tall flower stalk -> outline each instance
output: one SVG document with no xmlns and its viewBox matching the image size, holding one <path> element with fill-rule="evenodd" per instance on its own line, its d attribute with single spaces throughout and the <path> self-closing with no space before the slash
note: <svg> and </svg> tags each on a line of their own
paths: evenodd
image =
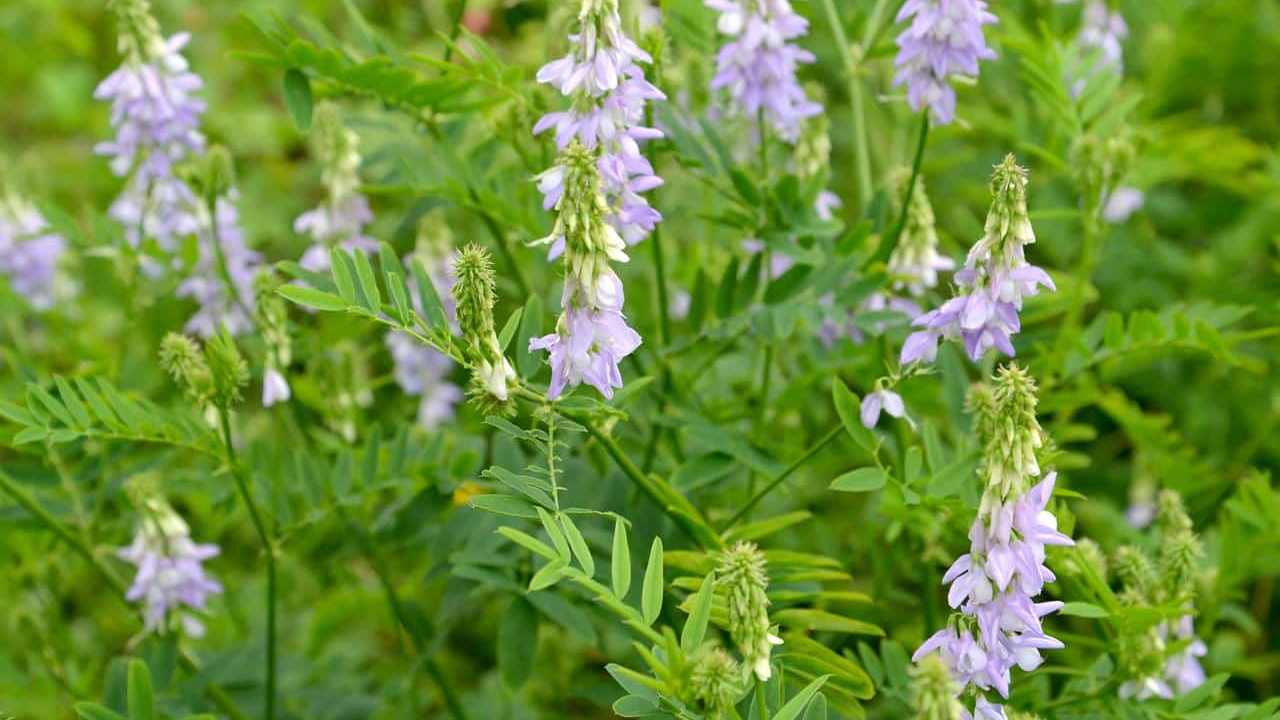
<svg viewBox="0 0 1280 720">
<path fill-rule="evenodd" d="M 366 234 L 366 227 L 374 218 L 367 199 L 359 190 L 360 182 L 358 171 L 361 162 L 358 134 L 344 125 L 336 105 L 325 102 L 316 107 L 312 136 L 313 152 L 321 167 L 321 176 L 326 196 L 320 205 L 299 215 L 294 222 L 294 231 L 307 236 L 313 241 L 298 262 L 302 267 L 314 272 L 326 272 L 329 268 L 331 248 L 372 251 L 377 250 L 377 241 Z"/>
<path fill-rule="evenodd" d="M 1044 633 L 1040 618 L 1061 608 L 1061 602 L 1035 602 L 1044 585 L 1057 579 L 1045 563 L 1047 545 L 1073 545 L 1072 539 L 1058 531 L 1056 519 L 1047 509 L 1057 477 L 1052 471 L 1036 482 L 1042 473 L 1036 455 L 1045 440 L 1035 414 L 1037 399 L 1033 379 L 1017 365 L 1002 367 L 992 387 L 979 386 L 970 397 L 985 450 L 980 471 L 985 487 L 977 516 L 970 531 L 970 552 L 956 560 L 943 577 L 944 584 L 949 584 L 948 603 L 955 611 L 945 628 L 932 635 L 912 656 L 916 663 L 937 652 L 962 688 L 972 688 L 976 697 L 975 715 L 984 718 L 1004 718 L 1003 709 L 987 700 L 982 691 L 994 690 L 1007 699 L 1014 665 L 1028 672 L 1042 664 L 1041 650 L 1063 648 L 1062 642 Z"/>
</svg>

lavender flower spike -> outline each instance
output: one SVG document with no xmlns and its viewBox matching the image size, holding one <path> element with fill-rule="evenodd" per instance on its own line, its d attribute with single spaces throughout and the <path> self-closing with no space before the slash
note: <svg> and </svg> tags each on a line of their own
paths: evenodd
<svg viewBox="0 0 1280 720">
<path fill-rule="evenodd" d="M 45 219 L 34 205 L 11 192 L 6 192 L 0 199 L 0 275 L 6 276 L 13 291 L 24 298 L 35 310 L 47 310 L 53 305 L 55 298 L 55 284 L 58 262 L 66 248 L 66 242 L 62 236 L 52 231 Z"/>
<path fill-rule="evenodd" d="M 336 106 L 324 102 L 316 110 L 313 149 L 322 166 L 322 179 L 326 193 L 325 200 L 317 207 L 298 216 L 293 224 L 295 232 L 309 236 L 313 243 L 304 253 L 299 262 L 302 267 L 313 272 L 324 272 L 329 269 L 330 249 L 335 246 L 348 250 L 375 251 L 378 242 L 365 234 L 366 227 L 374 218 L 367 199 L 358 189 L 360 184 L 358 172 L 361 159 L 358 149 L 359 137 L 343 125 Z"/>
<path fill-rule="evenodd" d="M 721 48 L 717 57 L 717 70 L 711 84 L 711 90 L 727 90 L 739 114 L 752 119 L 763 113 L 768 122 L 784 140 L 793 144 L 799 139 L 803 121 L 822 112 L 821 105 L 809 99 L 796 76 L 798 65 L 814 62 L 814 54 L 789 42 L 808 34 L 808 21 L 793 10 L 788 0 L 705 0 L 706 6 L 721 13 L 717 27 L 722 34 L 734 38 Z"/>
<path fill-rule="evenodd" d="M 1040 288 L 1056 289 L 1046 271 L 1027 263 L 1023 247 L 1036 241 L 1028 215 L 1026 199 L 1027 174 L 1010 154 L 995 170 L 991 183 L 993 202 L 986 221 L 984 234 L 969 252 L 964 268 L 956 273 L 957 294 L 940 307 L 916 318 L 912 324 L 921 329 L 906 338 L 900 357 L 902 365 L 920 361 L 933 362 L 939 339 L 961 339 L 970 358 L 976 363 L 988 349 L 994 348 L 1009 356 L 1016 355 L 1011 338 L 1021 330 L 1019 315 L 1025 297 L 1037 294 Z"/>
<path fill-rule="evenodd" d="M 111 159 L 111 169 L 117 176 L 129 178 L 124 190 L 111 206 L 110 215 L 125 226 L 127 239 L 136 246 L 149 237 L 166 250 L 174 250 L 179 239 L 198 230 L 194 209 L 197 202 L 188 187 L 174 174 L 176 165 L 205 151 L 205 139 L 199 129 L 200 118 L 207 106 L 196 95 L 204 83 L 191 71 L 180 52 L 190 38 L 183 33 L 164 40 L 145 0 L 122 0 L 113 3 L 120 25 L 119 47 L 125 58 L 123 64 L 96 88 L 95 99 L 111 102 L 111 123 L 116 135 L 113 140 L 98 144 L 94 151 Z"/>
<path fill-rule="evenodd" d="M 641 152 L 640 143 L 663 137 L 661 131 L 644 125 L 647 103 L 665 99 L 664 93 L 646 80 L 642 66 L 653 59 L 623 33 L 617 0 L 584 0 L 579 17 L 579 32 L 569 38 L 573 46 L 569 54 L 542 67 L 537 74 L 537 81 L 558 88 L 563 95 L 572 97 L 572 109 L 545 114 L 532 130 L 536 136 L 554 128 L 557 147 L 562 151 L 576 140 L 589 150 L 599 150 L 597 165 L 603 180 L 603 191 L 610 210 L 608 220 L 629 245 L 646 238 L 662 217 L 640 194 L 663 184 L 650 163 Z M 548 210 L 556 204 L 556 173 L 555 168 L 539 177 L 539 189 L 543 191 Z"/>
<path fill-rule="evenodd" d="M 131 601 L 144 603 L 144 618 L 146 630 L 165 633 L 178 627 L 191 637 L 203 637 L 205 627 L 194 614 L 204 610 L 209 596 L 222 592 L 222 586 L 205 572 L 202 563 L 220 553 L 217 545 L 192 543 L 188 525 L 163 501 L 152 499 L 147 501 L 144 514 L 132 544 L 116 552 L 120 558 L 137 566 L 138 571 L 126 597 Z"/>
<path fill-rule="evenodd" d="M 896 18 L 899 23 L 910 19 L 910 25 L 896 38 L 899 50 L 895 63 L 897 70 L 895 85 L 906 84 L 909 105 L 916 111 L 928 107 L 935 122 L 947 125 L 955 119 L 956 95 L 949 78 L 958 75 L 976 77 L 979 72 L 979 60 L 995 58 L 995 53 L 987 46 L 983 33 L 983 25 L 996 22 L 997 18 L 987 10 L 987 3 L 982 0 L 906 0 Z"/>
</svg>

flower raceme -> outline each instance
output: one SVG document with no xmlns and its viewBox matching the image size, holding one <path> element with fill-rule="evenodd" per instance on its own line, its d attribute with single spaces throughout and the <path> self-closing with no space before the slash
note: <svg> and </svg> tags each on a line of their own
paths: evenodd
<svg viewBox="0 0 1280 720">
<path fill-rule="evenodd" d="M 217 545 L 192 543 L 188 525 L 168 504 L 156 499 L 146 500 L 143 516 L 132 544 L 117 551 L 119 557 L 137 567 L 137 573 L 126 597 L 130 601 L 143 603 L 145 628 L 151 632 L 166 632 L 179 628 L 191 637 L 202 637 L 205 627 L 194 614 L 204 610 L 210 595 L 222 593 L 222 586 L 204 571 L 203 562 L 220 554 Z"/>
<path fill-rule="evenodd" d="M 717 25 L 719 32 L 731 38 L 718 52 L 716 73 L 711 84 L 711 90 L 727 90 L 737 114 L 753 119 L 761 114 L 786 142 L 794 143 L 799 139 L 804 120 L 822 113 L 822 107 L 807 96 L 796 75 L 799 65 L 814 62 L 814 54 L 789 42 L 808 34 L 808 21 L 793 10 L 788 0 L 705 0 L 706 6 L 721 13 Z"/>
<path fill-rule="evenodd" d="M 1026 198 L 1027 173 L 1010 154 L 994 171 L 991 183 L 993 202 L 987 217 L 983 236 L 970 250 L 963 269 L 956 273 L 957 294 L 941 306 L 916 318 L 912 324 L 920 329 L 906 338 L 899 360 L 904 365 L 918 361 L 933 362 L 939 339 L 961 339 L 971 360 L 977 362 L 991 347 L 1009 356 L 1016 355 L 1010 338 L 1021 330 L 1019 315 L 1025 297 L 1037 294 L 1040 288 L 1056 289 L 1053 281 L 1044 270 L 1026 262 L 1024 247 L 1036 241 L 1028 214 Z"/>
<path fill-rule="evenodd" d="M 0 197 L 0 274 L 6 276 L 13 291 L 24 298 L 35 310 L 48 310 L 54 303 L 58 262 L 67 247 L 65 239 L 51 229 L 43 216 L 35 206 L 13 192 L 5 192 Z"/>
<path fill-rule="evenodd" d="M 313 149 L 322 167 L 321 173 L 326 196 L 320 205 L 299 215 L 294 222 L 295 232 L 309 236 L 313 243 L 304 253 L 298 264 L 313 272 L 325 272 L 329 269 L 331 247 L 337 246 L 350 251 L 359 250 L 376 251 L 378 242 L 365 234 L 365 227 L 373 221 L 373 215 L 366 197 L 358 191 L 360 183 L 358 171 L 361 160 L 358 148 L 359 140 L 355 132 L 344 126 L 336 106 L 330 103 L 323 103 L 316 108 L 313 135 Z"/>
<path fill-rule="evenodd" d="M 931 636 L 912 656 L 915 662 L 937 652 L 959 683 L 1009 696 L 1012 667 L 1031 672 L 1042 663 L 1041 650 L 1063 648 L 1062 642 L 1044 633 L 1040 618 L 1062 607 L 1061 602 L 1035 602 L 1045 584 L 1057 578 L 1045 564 L 1047 545 L 1068 546 L 1075 543 L 1057 529 L 1056 519 L 1047 509 L 1057 477 L 1052 471 L 1031 488 L 1027 485 L 1041 473 L 1033 452 L 1044 442 L 1035 415 L 1035 388 L 1029 376 L 1018 367 L 1008 366 L 999 371 L 994 390 L 978 389 L 973 400 L 985 445 L 982 474 L 987 484 L 970 534 L 970 551 L 956 560 L 942 578 L 949 587 L 948 604 L 958 612 L 943 629 Z M 979 695 L 976 717 L 1004 718 L 1003 709 Z"/>
<path fill-rule="evenodd" d="M 906 0 L 897 16 L 897 22 L 911 21 L 897 38 L 899 51 L 894 63 L 897 69 L 894 85 L 906 84 L 908 102 L 914 110 L 929 109 L 934 122 L 947 125 L 955 119 L 956 93 L 949 80 L 955 75 L 975 77 L 979 74 L 979 61 L 997 57 L 987 45 L 983 33 L 983 25 L 996 22 L 997 18 L 989 12 L 984 0 Z"/>
<path fill-rule="evenodd" d="M 609 265 L 611 261 L 626 262 L 625 244 L 615 228 L 605 218 L 608 207 L 601 189 L 601 176 L 595 161 L 595 154 L 576 140 L 562 154 L 548 188 L 559 214 L 552 234 L 538 242 L 551 246 L 554 255 L 563 254 L 566 268 L 562 298 L 562 312 L 554 333 L 530 340 L 529 349 L 549 352 L 552 376 L 548 397 L 555 400 L 569 386 L 576 386 L 585 381 L 609 399 L 623 384 L 619 363 L 641 345 L 641 338 L 628 324 L 623 314 L 624 290 L 621 280 Z"/>
<path fill-rule="evenodd" d="M 575 141 L 590 151 L 598 151 L 597 163 L 608 208 L 608 220 L 629 245 L 644 239 L 663 217 L 640 195 L 663 184 L 649 161 L 641 152 L 640 143 L 662 137 L 661 131 L 644 125 L 647 103 L 665 99 L 665 95 L 645 78 L 642 66 L 653 59 L 623 32 L 617 0 L 584 0 L 579 17 L 579 31 L 570 37 L 572 48 L 567 55 L 544 66 L 537 73 L 538 82 L 550 85 L 572 99 L 571 109 L 546 114 L 533 126 L 535 136 L 554 129 L 557 147 L 562 151 Z M 546 210 L 556 206 L 557 196 L 550 190 L 556 186 L 554 167 L 539 179 L 539 189 L 544 192 Z"/>
</svg>

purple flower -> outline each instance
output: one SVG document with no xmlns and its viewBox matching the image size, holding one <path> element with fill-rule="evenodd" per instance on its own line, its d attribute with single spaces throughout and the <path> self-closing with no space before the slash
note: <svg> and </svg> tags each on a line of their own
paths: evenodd
<svg viewBox="0 0 1280 720">
<path fill-rule="evenodd" d="M 547 395 L 549 399 L 557 399 L 568 385 L 576 386 L 585 381 L 607 398 L 612 398 L 614 390 L 623 386 L 619 363 L 641 345 L 641 338 L 627 323 L 621 312 L 614 310 L 596 310 L 568 307 L 560 320 L 556 333 L 530 339 L 529 350 L 547 350 L 550 354 L 552 380 Z"/>
<path fill-rule="evenodd" d="M 58 262 L 66 248 L 66 242 L 62 236 L 52 231 L 36 207 L 18 197 L 11 195 L 0 199 L 0 274 L 6 276 L 13 291 L 24 298 L 35 310 L 48 310 L 55 300 L 55 281 Z"/>
<path fill-rule="evenodd" d="M 185 325 L 186 332 L 207 338 L 215 334 L 224 326 L 233 336 L 253 329 L 253 313 L 255 304 L 254 279 L 261 266 L 261 256 L 246 246 L 235 203 L 237 198 L 234 189 L 229 195 L 218 199 L 216 203 L 217 222 L 207 218 L 201 218 L 201 230 L 198 234 L 198 258 L 193 274 L 178 285 L 177 296 L 193 299 L 200 307 Z"/>
<path fill-rule="evenodd" d="M 591 13 L 583 17 L 581 33 L 571 36 L 571 53 L 542 67 L 537 74 L 537 81 L 558 88 L 565 96 L 575 96 L 572 109 L 545 114 L 534 126 L 534 136 L 553 129 L 558 149 L 563 150 L 576 140 L 586 149 L 599 152 L 597 162 L 609 211 L 608 220 L 628 244 L 636 244 L 650 233 L 662 217 L 640 194 L 664 183 L 640 149 L 640 143 L 663 137 L 662 131 L 644 125 L 647 103 L 667 99 L 664 93 L 647 81 L 640 63 L 650 63 L 653 59 L 623 33 L 616 7 Z M 557 166 L 539 176 L 538 183 L 547 210 L 556 207 L 562 194 L 563 168 Z"/>
<path fill-rule="evenodd" d="M 203 152 L 206 140 L 199 130 L 200 118 L 207 106 L 195 95 L 202 87 L 202 80 L 190 70 L 180 51 L 190 38 L 183 32 L 158 45 L 152 58 L 131 57 L 96 88 L 95 99 L 111 102 L 111 121 L 116 137 L 95 147 L 95 152 L 110 158 L 111 169 L 119 177 L 130 177 L 124 190 L 111 207 L 110 214 L 125 225 L 128 239 L 136 246 L 147 238 L 154 239 L 163 249 L 174 250 L 178 239 L 196 231 L 195 199 L 185 185 L 174 174 L 174 166 Z"/>
<path fill-rule="evenodd" d="M 1085 5 L 1083 25 L 1077 42 L 1082 49 L 1100 51 L 1102 64 L 1113 68 L 1118 72 L 1123 68 L 1123 42 L 1129 35 L 1128 27 L 1122 15 L 1118 12 L 1110 12 L 1106 3 L 1101 0 L 1091 0 Z"/>
<path fill-rule="evenodd" d="M 996 17 L 987 10 L 987 3 L 982 0 L 906 0 L 897 16 L 896 22 L 912 21 L 896 40 L 899 50 L 895 63 L 897 70 L 895 85 L 906 84 L 909 104 L 916 111 L 928 106 L 936 123 L 948 124 L 955 118 L 956 94 L 948 79 L 953 75 L 978 76 L 980 60 L 994 58 L 995 54 L 986 44 L 983 32 L 984 25 L 996 22 Z"/>
<path fill-rule="evenodd" d="M 859 345 L 866 341 L 866 333 L 854 322 L 854 318 L 863 313 L 897 313 L 909 320 L 921 315 L 921 309 L 914 301 L 880 292 L 869 295 L 852 313 L 847 308 L 836 308 L 834 295 L 825 295 L 818 300 L 823 307 L 834 309 L 832 314 L 823 320 L 818 333 L 819 340 L 828 348 L 832 347 L 840 337 L 846 336 Z M 876 335 L 882 334 L 888 327 L 888 322 L 882 320 L 870 324 L 869 331 Z"/>
<path fill-rule="evenodd" d="M 1141 210 L 1145 202 L 1144 192 L 1136 188 L 1128 186 L 1121 186 L 1112 191 L 1106 198 L 1103 209 L 1103 216 L 1106 221 L 1113 224 L 1120 224 L 1126 222 L 1132 215 Z"/>
<path fill-rule="evenodd" d="M 843 207 L 843 202 L 839 196 L 833 192 L 826 190 L 820 192 L 815 202 L 815 211 L 819 218 L 825 221 L 833 220 L 836 212 Z"/>
<path fill-rule="evenodd" d="M 704 0 L 707 6 L 721 13 L 718 23 L 719 32 L 733 38 L 721 48 L 717 57 L 717 70 L 711 84 L 711 90 L 727 90 L 738 113 L 752 120 L 762 113 L 782 138 L 792 144 L 799 139 L 803 121 L 822 112 L 821 105 L 809 99 L 796 76 L 798 65 L 814 62 L 814 54 L 789 43 L 808 33 L 808 21 L 793 10 L 788 0 Z"/>
<path fill-rule="evenodd" d="M 222 586 L 206 574 L 201 563 L 219 554 L 219 547 L 211 544 L 196 544 L 191 541 L 187 524 L 165 504 L 152 501 L 131 545 L 117 551 L 118 557 L 137 566 L 137 573 L 126 596 L 129 601 L 145 603 L 144 620 L 146 630 L 163 632 L 172 629 L 176 620 L 188 635 L 198 638 L 204 634 L 204 625 L 187 610 L 204 611 L 209 595 L 222 593 Z"/>
<path fill-rule="evenodd" d="M 904 418 L 905 410 L 901 396 L 897 393 L 890 390 L 880 389 L 867 394 L 862 401 L 860 411 L 861 422 L 868 429 L 875 428 L 882 410 L 891 416 L 897 418 Z"/>
<path fill-rule="evenodd" d="M 453 419 L 456 405 L 463 400 L 462 390 L 448 380 L 453 364 L 452 360 L 432 348 L 422 345 L 406 334 L 394 332 L 387 335 L 386 343 L 395 365 L 394 374 L 397 383 L 406 394 L 421 397 L 417 418 L 419 425 L 428 430 L 434 430 Z"/>
</svg>

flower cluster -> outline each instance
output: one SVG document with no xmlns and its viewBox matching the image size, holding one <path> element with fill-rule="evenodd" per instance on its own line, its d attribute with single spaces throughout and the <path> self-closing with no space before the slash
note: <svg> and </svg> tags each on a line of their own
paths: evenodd
<svg viewBox="0 0 1280 720">
<path fill-rule="evenodd" d="M 275 292 L 278 281 L 268 273 L 261 273 L 256 280 L 256 321 L 267 349 L 263 378 L 262 405 L 268 407 L 280 402 L 287 402 L 291 396 L 291 389 L 283 372 L 292 361 L 292 343 L 288 329 L 287 310 L 282 299 Z"/>
<path fill-rule="evenodd" d="M 0 274 L 6 276 L 13 291 L 26 299 L 30 306 L 38 310 L 45 310 L 51 307 L 55 299 L 55 283 L 58 261 L 67 247 L 63 237 L 52 230 L 37 208 L 29 202 L 12 192 L 6 192 L 0 199 Z"/>
<path fill-rule="evenodd" d="M 554 128 L 557 146 L 563 151 L 576 141 L 597 155 L 597 164 L 608 209 L 607 219 L 628 244 L 635 244 L 648 235 L 663 217 L 640 195 L 663 184 L 649 161 L 641 152 L 639 143 L 662 137 L 660 130 L 644 126 L 646 103 L 665 99 L 664 93 L 647 81 L 641 64 L 653 62 L 651 57 L 622 32 L 617 0 L 584 0 L 579 17 L 579 32 L 570 37 L 572 48 L 569 54 L 542 67 L 537 74 L 537 81 L 554 87 L 573 100 L 570 110 L 548 113 L 537 122 L 533 131 L 535 136 Z M 550 209 L 557 204 L 556 179 L 561 171 L 553 168 L 542 175 L 538 183 L 545 196 L 545 208 Z M 552 247 L 553 258 L 561 248 Z"/>
<path fill-rule="evenodd" d="M 628 324 L 623 314 L 624 292 L 621 280 L 609 265 L 611 261 L 626 262 L 625 243 L 613 225 L 606 221 L 607 205 L 601 186 L 602 179 L 593 152 L 576 140 L 562 153 L 557 165 L 540 180 L 559 214 L 552 234 L 539 242 L 563 249 L 566 271 L 562 296 L 562 311 L 555 333 L 530 340 L 530 350 L 549 351 L 552 377 L 547 397 L 555 400 L 569 385 L 576 386 L 585 381 L 607 398 L 623 385 L 619 363 L 641 345 L 641 338 Z"/>
<path fill-rule="evenodd" d="M 939 241 L 934 213 L 926 191 L 923 177 L 917 176 L 909 204 L 906 209 L 905 222 L 888 261 L 888 272 L 894 290 L 905 291 L 912 296 L 918 297 L 938 284 L 938 272 L 954 270 L 954 260 L 938 252 Z M 895 172 L 891 178 L 896 204 L 895 211 L 900 211 L 907 193 L 907 185 L 911 180 L 911 170 L 904 167 Z"/>
<path fill-rule="evenodd" d="M 979 415 L 978 426 L 985 442 L 982 472 L 986 486 L 977 516 L 969 534 L 971 551 L 957 559 L 944 575 L 943 582 L 950 585 L 948 604 L 959 611 L 945 628 L 932 635 L 914 654 L 914 661 L 938 652 L 958 682 L 1008 697 L 1013 666 L 1030 672 L 1043 662 L 1039 651 L 1064 647 L 1060 641 L 1044 633 L 1040 618 L 1062 607 L 1060 602 L 1034 602 L 1045 583 L 1055 581 L 1055 575 L 1045 564 L 1047 545 L 1073 545 L 1073 540 L 1058 531 L 1055 517 L 1046 510 L 1057 476 L 1051 471 L 1037 485 L 1027 487 L 1042 472 L 1034 454 L 1044 441 L 1035 414 L 1036 397 L 1033 380 L 1017 366 L 1007 366 L 1000 371 L 993 389 L 977 389 L 972 402 Z M 978 717 L 1003 717 L 1003 710 L 979 696 Z"/>
<path fill-rule="evenodd" d="M 329 270 L 331 248 L 336 246 L 346 250 L 376 251 L 378 242 L 365 234 L 365 228 L 374 218 L 366 197 L 358 190 L 360 183 L 358 172 L 361 159 L 358 149 L 359 138 L 355 132 L 343 125 L 337 107 L 331 103 L 322 103 L 316 108 L 313 135 L 313 151 L 322 166 L 321 175 L 326 194 L 323 202 L 317 207 L 298 216 L 293 224 L 295 232 L 309 236 L 313 243 L 304 253 L 298 264 L 315 273 Z"/>
<path fill-rule="evenodd" d="M 144 512 L 132 544 L 117 551 L 119 557 L 137 567 L 137 573 L 127 595 L 127 600 L 144 604 L 144 620 L 147 631 L 164 632 L 179 628 L 189 636 L 198 637 L 204 635 L 204 626 L 194 614 L 204 611 L 209 596 L 222 592 L 222 586 L 205 572 L 201 563 L 219 554 L 218 546 L 210 544 L 196 544 L 191 540 L 189 526 L 174 510 L 161 500 L 149 499 L 144 504 Z"/>
<path fill-rule="evenodd" d="M 765 556 L 756 545 L 743 541 L 721 552 L 716 571 L 716 584 L 725 594 L 730 634 L 744 662 L 761 682 L 766 681 L 772 676 L 770 661 L 772 647 L 784 642 L 773 633 L 768 614 L 769 601 L 766 594 L 768 583 Z"/>
<path fill-rule="evenodd" d="M 216 199 L 213 213 L 200 206 L 195 207 L 197 220 L 198 258 L 192 274 L 178 285 L 177 296 L 193 299 L 200 307 L 186 324 L 185 331 L 206 338 L 213 337 L 222 327 L 235 336 L 254 328 L 255 302 L 254 282 L 262 263 L 260 254 L 248 248 L 240 224 L 236 204 L 237 193 L 233 190 Z"/>
<path fill-rule="evenodd" d="M 899 50 L 895 63 L 897 70 L 895 85 L 906 84 L 909 104 L 916 111 L 928 106 L 935 122 L 946 125 L 954 120 L 956 106 L 956 93 L 949 80 L 954 75 L 976 77 L 979 72 L 979 60 L 994 59 L 995 53 L 987 46 L 983 33 L 983 25 L 996 22 L 996 17 L 987 10 L 987 3 L 982 0 L 906 0 L 895 20 L 901 22 L 910 19 L 910 23 L 896 39 Z"/>
<path fill-rule="evenodd" d="M 202 87 L 201 78 L 190 71 L 181 51 L 190 39 L 185 32 L 164 40 L 145 0 L 119 0 L 113 4 L 120 22 L 120 49 L 125 62 L 96 87 L 95 99 L 111 102 L 111 123 L 116 135 L 111 141 L 100 143 L 94 151 L 110 158 L 111 169 L 117 176 L 129 178 L 124 189 L 110 208 L 110 215 L 124 225 L 128 240 L 135 246 L 150 238 L 165 250 L 174 251 L 178 240 L 199 230 L 196 198 L 174 170 L 179 163 L 203 152 L 206 142 L 198 127 L 207 105 L 195 95 Z"/>
<path fill-rule="evenodd" d="M 822 112 L 822 106 L 810 99 L 796 77 L 798 65 L 814 62 L 813 53 L 790 43 L 808 33 L 808 21 L 793 10 L 788 0 L 704 0 L 707 6 L 721 13 L 718 22 L 718 31 L 731 38 L 718 52 L 716 73 L 711 84 L 712 90 L 727 90 L 738 113 L 752 120 L 762 115 L 784 140 L 793 143 L 799 138 L 804 120 Z"/>
<path fill-rule="evenodd" d="M 1054 283 L 1045 271 L 1026 262 L 1023 247 L 1034 242 L 1035 236 L 1028 214 L 1026 196 L 1027 174 L 1010 154 L 994 171 L 991 183 L 993 202 L 986 220 L 984 234 L 970 250 L 963 269 L 956 273 L 955 280 L 960 292 L 940 307 L 916 318 L 912 324 L 923 329 L 909 335 L 902 348 L 900 361 L 903 365 L 922 360 L 930 363 L 935 358 L 939 339 L 962 339 L 970 358 L 976 362 L 992 346 L 1010 357 L 1016 354 L 1010 338 L 1020 330 L 1019 314 L 1024 297 L 1037 294 L 1040 287 L 1055 289 Z"/>
</svg>

